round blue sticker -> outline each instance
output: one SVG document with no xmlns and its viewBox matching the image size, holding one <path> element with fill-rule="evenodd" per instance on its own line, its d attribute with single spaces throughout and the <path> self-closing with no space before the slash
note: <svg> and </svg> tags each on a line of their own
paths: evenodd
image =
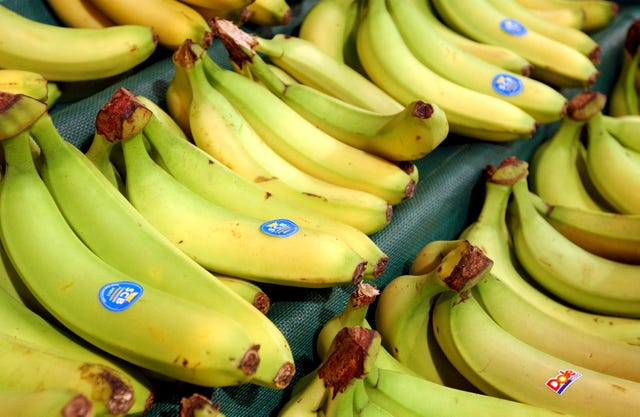
<svg viewBox="0 0 640 417">
<path fill-rule="evenodd" d="M 523 88 L 522 80 L 510 74 L 504 73 L 498 73 L 492 80 L 492 86 L 495 91 L 500 94 L 506 96 L 514 96 L 522 92 Z"/>
<path fill-rule="evenodd" d="M 514 36 L 522 36 L 526 34 L 527 30 L 525 26 L 516 20 L 511 18 L 504 18 L 500 23 L 500 28 L 504 31 Z"/>
<path fill-rule="evenodd" d="M 139 299 L 143 292 L 143 288 L 138 283 L 127 281 L 120 281 L 107 284 L 100 288 L 99 295 L 100 303 L 108 310 L 118 312 L 125 310 L 130 307 L 133 303 Z"/>
<path fill-rule="evenodd" d="M 290 220 L 286 219 L 273 219 L 265 222 L 260 225 L 260 230 L 264 233 L 272 236 L 279 237 L 288 237 L 298 232 L 299 228 L 297 224 Z"/>
</svg>

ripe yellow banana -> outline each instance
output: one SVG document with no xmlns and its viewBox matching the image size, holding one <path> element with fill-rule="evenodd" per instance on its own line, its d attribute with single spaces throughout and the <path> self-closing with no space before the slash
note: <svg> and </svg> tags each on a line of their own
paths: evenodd
<svg viewBox="0 0 640 417">
<path fill-rule="evenodd" d="M 600 0 L 518 0 L 519 3 L 527 7 L 540 11 L 548 11 L 568 9 L 577 10 L 583 15 L 583 21 L 580 29 L 586 32 L 590 32 L 602 29 L 610 23 L 619 14 L 619 5 L 616 1 Z"/>
<path fill-rule="evenodd" d="M 0 69 L 0 91 L 15 94 L 23 94 L 45 102 L 48 95 L 48 81 L 43 75 L 38 72 L 14 69 Z"/>
<path fill-rule="evenodd" d="M 291 7 L 287 0 L 255 0 L 247 6 L 249 13 L 249 21 L 257 25 L 266 26 L 277 26 L 288 25 L 291 20 Z"/>
<path fill-rule="evenodd" d="M 307 85 L 295 82 L 289 84 L 282 81 L 253 49 L 247 49 L 238 42 L 244 37 L 235 33 L 244 34 L 231 27 L 226 32 L 223 41 L 238 69 L 248 68 L 252 76 L 306 119 L 327 134 L 351 146 L 392 161 L 411 161 L 421 158 L 437 147 L 446 137 L 449 130 L 446 115 L 438 105 L 417 100 L 407 105 L 403 110 L 393 114 L 382 114 L 355 106 Z"/>
<path fill-rule="evenodd" d="M 255 51 L 266 55 L 272 63 L 286 71 L 301 83 L 306 84 L 358 106 L 381 113 L 393 113 L 402 110 L 403 106 L 364 75 L 342 62 L 333 58 L 324 52 L 314 44 L 299 37 L 277 34 L 270 38 L 258 37 L 258 44 Z"/>
<path fill-rule="evenodd" d="M 448 25 L 475 40 L 508 48 L 521 55 L 532 64 L 531 76 L 558 87 L 586 87 L 592 85 L 599 75 L 599 71 L 591 60 L 584 54 L 529 27 L 505 14 L 488 0 L 475 1 L 471 10 L 466 2 L 457 0 L 431 0 L 439 14 Z"/>
<path fill-rule="evenodd" d="M 145 0 L 133 2 L 125 0 L 90 0 L 95 7 L 119 25 L 140 25 L 152 27 L 157 36 L 159 44 L 169 49 L 175 49 L 187 39 L 205 46 L 209 46 L 211 42 L 211 31 L 205 19 L 195 10 L 179 0 Z"/>
<path fill-rule="evenodd" d="M 207 79 L 203 66 L 207 59 L 207 55 L 203 55 L 188 69 L 193 95 L 190 111 L 190 126 L 194 142 L 214 158 L 271 194 L 279 195 L 293 202 L 298 206 L 348 224 L 368 234 L 381 230 L 388 224 L 391 218 L 392 208 L 385 200 L 372 194 L 340 186 L 323 181 L 300 170 L 269 147 L 238 111 L 217 89 L 213 88 Z M 174 60 L 176 71 L 187 70 L 187 65 L 179 59 Z"/>
<path fill-rule="evenodd" d="M 592 254 L 572 242 L 555 229 L 545 219 L 535 208 L 531 200 L 526 178 L 514 182 L 513 189 L 514 200 L 508 215 L 509 227 L 513 240 L 516 257 L 523 268 L 534 281 L 566 303 L 596 313 L 635 318 L 640 317 L 640 282 L 635 278 L 640 271 L 640 266 L 617 262 Z"/>
<path fill-rule="evenodd" d="M 468 53 L 432 30 L 433 21 L 437 19 L 427 2 L 418 0 L 394 0 L 387 2 L 387 6 L 404 40 L 411 51 L 422 63 L 441 76 L 455 83 L 513 104 L 530 114 L 539 123 L 547 123 L 563 118 L 568 100 L 556 90 L 541 82 L 512 72 L 508 72 Z M 430 48 L 424 47 L 425 42 Z"/>
<path fill-rule="evenodd" d="M 512 140 L 518 138 L 530 137 L 535 130 L 535 119 L 524 111 L 515 106 L 500 99 L 483 94 L 447 80 L 420 62 L 411 51 L 404 41 L 384 2 L 379 0 L 365 1 L 358 31 L 358 52 L 364 68 L 371 79 L 404 105 L 417 99 L 437 103 L 446 114 L 451 132 L 475 138 L 496 141 Z"/>
<path fill-rule="evenodd" d="M 561 25 L 580 30 L 583 30 L 585 19 L 585 14 L 583 10 L 576 8 L 566 8 L 544 9 L 535 9 L 524 6 L 529 10 L 539 16 L 555 23 Z"/>
<path fill-rule="evenodd" d="M 353 28 L 357 20 L 357 2 L 354 0 L 320 0 L 313 5 L 305 15 L 300 25 L 298 33 L 299 37 L 314 44 L 323 51 L 335 59 L 339 61 L 345 62 L 345 55 L 348 42 Z"/>
<path fill-rule="evenodd" d="M 488 396 L 508 399 L 546 409 L 552 412 L 574 415 L 587 415 L 596 417 L 621 416 L 633 416 L 640 405 L 638 392 L 640 383 L 608 375 L 561 359 L 538 349 L 516 338 L 499 326 L 488 314 L 473 294 L 461 295 L 453 293 L 445 293 L 436 300 L 433 311 L 433 323 L 438 341 L 447 356 L 461 373 Z"/>
<path fill-rule="evenodd" d="M 599 113 L 586 122 L 587 133 L 586 156 L 586 163 L 589 176 L 596 189 L 605 200 L 619 212 L 640 214 L 640 198 L 634 190 L 640 183 L 640 152 L 627 148 L 619 142 L 605 129 L 603 121 L 603 114 Z"/>
<path fill-rule="evenodd" d="M 116 25 L 116 23 L 99 10 L 90 0 L 46 0 L 46 2 L 61 22 L 68 27 L 85 28 L 102 28 Z"/>
<path fill-rule="evenodd" d="M 625 147 L 640 153 L 640 137 L 637 132 L 640 132 L 640 115 L 630 115 L 614 117 L 604 113 L 602 120 L 606 131 L 619 141 Z"/>
<path fill-rule="evenodd" d="M 77 28 L 63 27 L 37 22 L 24 17 L 4 6 L 0 6 L 0 36 L 3 40 L 0 46 L 0 66 L 4 68 L 20 69 L 39 73 L 50 81 L 79 81 L 94 80 L 120 74 L 133 68 L 148 58 L 156 48 L 156 38 L 150 26 L 140 25 L 126 25 L 103 28 Z"/>
<path fill-rule="evenodd" d="M 376 278 L 384 272 L 389 257 L 365 233 L 345 223 L 333 220 L 326 216 L 299 207 L 294 200 L 285 198 L 278 193 L 268 193 L 256 183 L 248 180 L 219 162 L 194 144 L 174 135 L 170 126 L 173 122 L 168 114 L 153 102 L 143 97 L 138 97 L 140 101 L 155 114 L 145 127 L 145 137 L 153 148 L 154 159 L 174 177 L 199 195 L 225 208 L 266 221 L 272 219 L 282 217 L 292 220 L 300 226 L 334 234 L 347 242 L 367 263 L 364 278 Z M 303 194 L 299 194 L 298 198 L 305 198 Z"/>
<path fill-rule="evenodd" d="M 94 417 L 94 412 L 93 405 L 90 399 L 79 391 L 71 389 L 55 388 L 26 390 L 8 389 L 0 388 L 0 406 L 6 415 L 14 417 Z"/>
</svg>

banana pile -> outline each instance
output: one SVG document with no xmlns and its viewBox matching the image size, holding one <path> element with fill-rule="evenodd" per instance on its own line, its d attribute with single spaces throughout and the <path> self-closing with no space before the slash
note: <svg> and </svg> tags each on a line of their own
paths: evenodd
<svg viewBox="0 0 640 417">
<path fill-rule="evenodd" d="M 364 1 L 346 0 L 321 0 L 312 7 L 302 22 L 298 37 L 315 44 L 328 54 L 365 75 L 403 105 L 419 99 L 437 103 L 447 115 L 452 132 L 463 136 L 497 142 L 531 137 L 537 125 L 562 119 L 566 109 L 566 99 L 557 91 L 558 87 L 590 87 L 599 75 L 600 46 L 585 32 L 603 28 L 617 15 L 617 6 L 611 2 L 584 2 L 549 0 L 532 1 L 502 0 L 473 2 L 473 6 L 461 1 L 379 0 Z M 275 64 L 281 66 L 279 52 L 257 49 L 269 56 Z M 289 72 L 295 77 L 305 74 Z M 569 14 L 573 19 L 560 18 Z"/>
</svg>

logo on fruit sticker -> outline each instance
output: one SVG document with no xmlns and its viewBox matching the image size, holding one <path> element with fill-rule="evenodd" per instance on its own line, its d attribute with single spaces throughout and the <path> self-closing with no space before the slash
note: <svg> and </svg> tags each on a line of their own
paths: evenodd
<svg viewBox="0 0 640 417">
<path fill-rule="evenodd" d="M 504 18 L 500 23 L 500 28 L 507 33 L 514 36 L 522 36 L 526 34 L 527 30 L 525 26 L 516 20 L 511 18 Z"/>
<path fill-rule="evenodd" d="M 523 85 L 522 81 L 518 78 L 512 75 L 504 73 L 498 73 L 492 80 L 492 86 L 495 91 L 500 94 L 506 96 L 514 96 L 520 93 L 523 89 Z"/>
<path fill-rule="evenodd" d="M 100 303 L 108 310 L 118 312 L 125 310 L 131 306 L 135 302 L 139 299 L 143 292 L 143 288 L 138 283 L 127 281 L 120 281 L 107 284 L 100 288 L 99 295 Z"/>
<path fill-rule="evenodd" d="M 571 370 L 560 370 L 556 376 L 547 380 L 545 385 L 557 394 L 560 395 L 567 389 L 567 387 L 580 377 L 581 377 L 581 374 Z"/>
<path fill-rule="evenodd" d="M 299 228 L 297 224 L 290 220 L 286 219 L 275 219 L 264 222 L 260 226 L 260 230 L 264 233 L 271 236 L 280 237 L 288 237 L 298 232 Z"/>
</svg>

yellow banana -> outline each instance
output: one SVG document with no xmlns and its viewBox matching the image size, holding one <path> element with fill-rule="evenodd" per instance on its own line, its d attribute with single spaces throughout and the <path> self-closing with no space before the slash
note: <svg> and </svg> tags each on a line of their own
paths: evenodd
<svg viewBox="0 0 640 417">
<path fill-rule="evenodd" d="M 287 0 L 255 0 L 247 6 L 249 13 L 248 20 L 256 25 L 267 26 L 279 26 L 288 25 L 291 20 L 291 7 Z"/>
<path fill-rule="evenodd" d="M 357 2 L 354 0 L 320 0 L 313 5 L 305 15 L 300 25 L 298 36 L 303 39 L 316 45 L 327 54 L 339 61 L 345 61 L 345 49 L 350 37 L 351 31 L 355 24 L 357 17 Z"/>
<path fill-rule="evenodd" d="M 0 388 L 0 406 L 6 415 L 14 417 L 94 417 L 94 412 L 93 405 L 90 399 L 79 391 L 71 389 L 55 388 L 26 390 L 8 389 L 4 389 Z"/>
<path fill-rule="evenodd" d="M 116 23 L 94 6 L 91 0 L 46 0 L 46 2 L 63 24 L 69 27 L 84 28 L 100 28 L 114 26 Z"/>
<path fill-rule="evenodd" d="M 619 5 L 616 1 L 602 0 L 517 0 L 520 4 L 538 11 L 550 11 L 567 9 L 572 10 L 578 10 L 583 16 L 583 21 L 580 29 L 587 32 L 599 30 L 608 25 L 619 14 Z"/>
</svg>

